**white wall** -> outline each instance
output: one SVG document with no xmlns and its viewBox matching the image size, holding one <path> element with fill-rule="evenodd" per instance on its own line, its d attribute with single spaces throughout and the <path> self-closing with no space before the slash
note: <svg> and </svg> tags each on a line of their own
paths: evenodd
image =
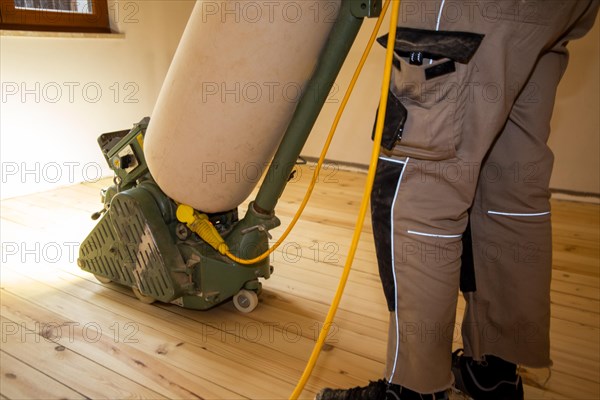
<svg viewBox="0 0 600 400">
<path fill-rule="evenodd" d="M 143 117 L 150 115 L 165 75 L 193 5 L 193 1 L 109 1 L 113 30 L 124 33 L 124 37 L 113 38 L 27 37 L 0 36 L 0 79 L 2 86 L 0 109 L 0 150 L 2 170 L 0 195 L 4 198 L 43 190 L 60 185 L 95 179 L 109 172 L 95 140 L 101 133 L 129 128 Z"/>
</svg>

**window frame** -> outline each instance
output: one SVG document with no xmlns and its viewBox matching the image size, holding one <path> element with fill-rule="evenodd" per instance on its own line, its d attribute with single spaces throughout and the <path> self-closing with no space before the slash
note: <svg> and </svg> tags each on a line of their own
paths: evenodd
<svg viewBox="0 0 600 400">
<path fill-rule="evenodd" d="M 0 0 L 0 29 L 11 30 L 38 31 L 100 33 L 111 33 L 108 11 L 108 0 L 91 0 L 93 5 L 91 13 L 83 13 L 25 9 L 16 8 L 14 0 Z"/>
</svg>

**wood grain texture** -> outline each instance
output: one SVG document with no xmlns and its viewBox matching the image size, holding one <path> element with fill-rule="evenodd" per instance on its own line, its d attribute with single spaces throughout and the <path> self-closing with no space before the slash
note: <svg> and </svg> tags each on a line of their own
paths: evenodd
<svg viewBox="0 0 600 400">
<path fill-rule="evenodd" d="M 109 184 L 108 180 L 62 188 L 58 190 L 1 201 L 2 260 L 0 294 L 2 330 L 0 399 L 69 398 L 287 399 L 302 371 L 335 290 L 348 250 L 366 175 L 329 168 L 321 178 L 314 195 L 295 231 L 272 257 L 275 273 L 265 284 L 259 306 L 252 314 L 239 314 L 229 302 L 207 312 L 193 311 L 166 304 L 145 305 L 137 301 L 129 289 L 113 284 L 103 285 L 75 265 L 78 246 L 95 225 L 89 216 L 100 208 L 98 190 Z M 553 207 L 554 268 L 552 286 L 552 373 L 545 369 L 522 368 L 527 399 L 596 399 L 600 397 L 600 206 L 554 200 Z M 379 280 L 370 221 L 366 222 L 350 279 L 326 347 L 302 397 L 310 400 L 324 386 L 342 387 L 359 385 L 382 377 L 385 357 L 388 313 Z M 283 225 L 272 232 L 276 239 L 290 220 L 300 202 L 312 172 L 311 167 L 301 167 L 298 180 L 289 185 L 276 210 Z M 464 301 L 459 297 L 458 316 L 464 309 Z M 460 336 L 455 337 L 455 347 L 461 346 Z M 242 214 L 248 205 L 239 206 Z"/>
</svg>

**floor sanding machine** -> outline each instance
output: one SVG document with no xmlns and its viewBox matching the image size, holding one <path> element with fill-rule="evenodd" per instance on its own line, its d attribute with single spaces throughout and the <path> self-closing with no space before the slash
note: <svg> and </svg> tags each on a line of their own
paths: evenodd
<svg viewBox="0 0 600 400">
<path fill-rule="evenodd" d="M 203 311 L 231 299 L 238 310 L 249 313 L 257 306 L 262 280 L 274 273 L 268 257 L 255 262 L 241 262 L 254 259 L 269 249 L 269 230 L 281 225 L 274 210 L 304 145 L 365 18 L 380 16 L 382 0 L 360 0 L 253 2 L 227 0 L 221 1 L 197 1 L 164 83 L 151 119 L 146 117 L 129 130 L 102 134 L 98 140 L 102 152 L 114 174 L 113 185 L 102 191 L 103 209 L 92 216 L 99 221 L 80 247 L 78 262 L 80 268 L 93 274 L 103 283 L 113 282 L 130 287 L 142 302 L 160 301 Z M 238 214 L 238 207 L 249 195 L 262 177 L 261 187 L 242 219 Z M 269 166 L 265 176 L 261 172 L 265 163 Z M 251 2 L 254 9 L 245 10 Z"/>
</svg>

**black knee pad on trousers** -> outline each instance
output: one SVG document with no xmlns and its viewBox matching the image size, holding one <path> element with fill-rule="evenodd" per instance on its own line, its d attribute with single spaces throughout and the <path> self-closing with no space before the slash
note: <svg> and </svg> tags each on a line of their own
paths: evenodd
<svg viewBox="0 0 600 400">
<path fill-rule="evenodd" d="M 392 239 L 393 234 L 392 230 L 393 206 L 399 182 L 404 168 L 404 164 L 391 160 L 380 158 L 378 165 L 371 197 L 371 205 L 373 232 L 378 262 L 380 276 L 389 311 L 394 311 L 396 301 L 395 290 Z"/>
</svg>

